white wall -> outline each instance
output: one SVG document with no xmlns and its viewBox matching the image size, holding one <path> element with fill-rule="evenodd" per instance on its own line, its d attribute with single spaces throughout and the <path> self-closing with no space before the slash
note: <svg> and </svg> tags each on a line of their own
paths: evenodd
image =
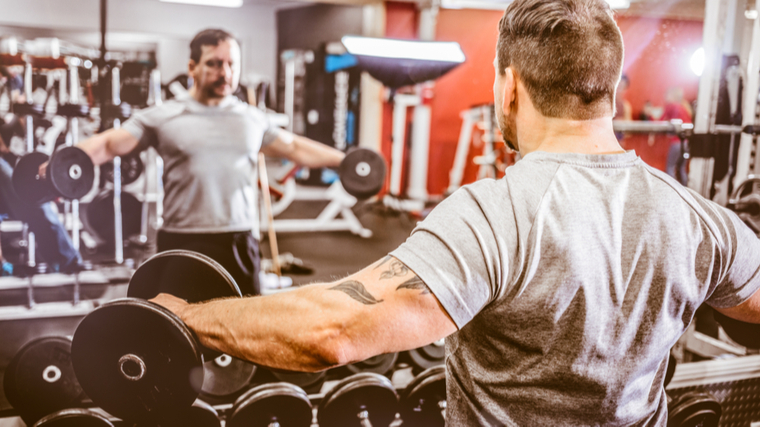
<svg viewBox="0 0 760 427">
<path fill-rule="evenodd" d="M 240 8 L 225 8 L 164 3 L 154 0 L 108 0 L 107 30 L 113 33 L 113 43 L 121 47 L 128 41 L 131 35 L 142 44 L 155 43 L 157 60 L 164 83 L 186 69 L 189 53 L 188 45 L 194 34 L 205 28 L 216 27 L 228 30 L 239 38 L 243 49 L 243 75 L 256 74 L 266 76 L 274 83 L 276 74 L 277 50 L 275 7 L 274 3 L 247 4 Z M 76 37 L 96 40 L 93 47 L 99 47 L 99 0 L 0 0 L 0 25 L 40 28 L 47 32 L 58 30 L 63 34 L 81 33 Z"/>
</svg>

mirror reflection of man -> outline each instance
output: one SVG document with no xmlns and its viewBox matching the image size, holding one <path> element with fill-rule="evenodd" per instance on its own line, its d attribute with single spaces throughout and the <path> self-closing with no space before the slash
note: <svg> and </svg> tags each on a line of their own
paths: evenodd
<svg viewBox="0 0 760 427">
<path fill-rule="evenodd" d="M 153 146 L 164 160 L 164 187 L 165 191 L 163 227 L 158 234 L 158 250 L 187 249 L 203 253 L 213 258 L 229 271 L 245 294 L 260 294 L 258 275 L 259 267 L 259 225 L 257 192 L 255 186 L 258 151 L 271 156 L 286 158 L 306 167 L 337 167 L 345 156 L 343 152 L 270 125 L 264 112 L 240 101 L 232 95 L 238 86 L 241 72 L 241 51 L 238 43 L 232 35 L 218 28 L 199 32 L 191 42 L 188 74 L 194 83 L 187 93 L 160 105 L 137 112 L 118 129 L 111 129 L 82 142 L 78 145 L 91 156 L 96 165 L 136 150 Z"/>
</svg>

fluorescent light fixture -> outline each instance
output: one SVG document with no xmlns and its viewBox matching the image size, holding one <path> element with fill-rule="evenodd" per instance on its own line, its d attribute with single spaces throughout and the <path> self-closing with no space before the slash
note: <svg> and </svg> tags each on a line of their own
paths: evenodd
<svg viewBox="0 0 760 427">
<path fill-rule="evenodd" d="M 514 0 L 441 0 L 441 7 L 448 9 L 476 9 L 499 10 L 503 10 Z M 612 9 L 626 9 L 630 6 L 630 2 L 627 0 L 606 0 Z"/>
<path fill-rule="evenodd" d="M 416 41 L 350 36 L 344 36 L 341 40 L 349 53 L 355 55 L 384 58 L 408 59 L 417 60 L 461 63 L 465 62 L 465 56 L 458 43 L 454 42 L 438 42 Z"/>
<path fill-rule="evenodd" d="M 704 70 L 705 66 L 705 50 L 701 47 L 695 51 L 691 57 L 690 62 L 690 67 L 696 76 L 701 76 Z"/>
<path fill-rule="evenodd" d="M 174 3 L 188 4 L 195 5 L 212 6 L 233 8 L 237 8 L 243 6 L 243 0 L 160 0 L 161 2 Z"/>
</svg>

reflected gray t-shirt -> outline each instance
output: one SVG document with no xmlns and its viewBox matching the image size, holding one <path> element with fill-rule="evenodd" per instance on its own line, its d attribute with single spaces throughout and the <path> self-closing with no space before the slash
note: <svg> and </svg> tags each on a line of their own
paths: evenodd
<svg viewBox="0 0 760 427">
<path fill-rule="evenodd" d="M 448 395 L 447 424 L 453 426 L 492 425 L 547 426 L 603 425 L 608 426 L 665 425 L 668 410 L 662 383 L 670 349 L 686 329 L 698 307 L 704 302 L 716 307 L 731 307 L 742 303 L 760 287 L 760 240 L 731 212 L 685 188 L 665 174 L 644 164 L 633 152 L 614 155 L 555 154 L 535 151 L 508 169 L 501 180 L 484 180 L 461 188 L 439 205 L 392 254 L 409 267 L 427 284 L 460 329 L 446 339 L 447 391 Z"/>
<path fill-rule="evenodd" d="M 277 128 L 271 127 L 264 112 L 240 101 L 235 96 L 227 96 L 217 107 L 200 104 L 188 94 L 136 113 L 121 126 L 139 140 L 142 147 L 153 146 L 164 160 L 164 196 L 163 230 L 180 233 L 216 233 L 250 231 L 259 239 L 259 228 L 257 192 L 251 181 L 256 179 L 257 156 L 261 147 L 277 138 Z"/>
</svg>

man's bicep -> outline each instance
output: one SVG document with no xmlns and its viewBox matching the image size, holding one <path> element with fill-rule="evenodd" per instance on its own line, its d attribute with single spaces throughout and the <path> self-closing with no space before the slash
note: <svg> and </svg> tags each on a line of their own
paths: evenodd
<svg viewBox="0 0 760 427">
<path fill-rule="evenodd" d="M 352 319 L 346 332 L 350 335 L 350 340 L 360 359 L 383 353 L 400 351 L 420 347 L 440 339 L 456 331 L 456 325 L 427 285 L 410 269 L 394 257 L 388 256 L 359 272 L 328 286 L 325 291 L 344 294 L 335 297 L 351 314 Z"/>
</svg>

